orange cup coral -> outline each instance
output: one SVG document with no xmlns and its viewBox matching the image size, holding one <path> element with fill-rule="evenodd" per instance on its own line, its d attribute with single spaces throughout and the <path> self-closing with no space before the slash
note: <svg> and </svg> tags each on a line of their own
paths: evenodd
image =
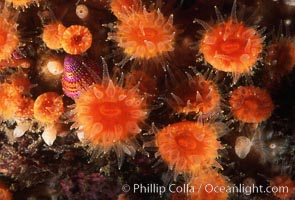
<svg viewBox="0 0 295 200">
<path fill-rule="evenodd" d="M 157 133 L 155 142 L 158 149 L 158 153 L 162 158 L 169 166 L 175 170 L 176 174 L 183 173 L 191 174 L 195 174 L 202 169 L 205 169 L 218 164 L 215 160 L 218 155 L 218 151 L 221 147 L 220 143 L 217 139 L 217 131 L 213 124 L 206 124 L 195 122 L 184 121 L 172 124 L 164 128 Z"/>
<path fill-rule="evenodd" d="M 177 105 L 173 102 L 172 107 L 178 112 L 187 114 L 191 112 L 195 112 L 201 115 L 209 116 L 217 112 L 220 105 L 221 98 L 219 93 L 218 86 L 214 82 L 210 80 L 206 80 L 203 76 L 197 76 L 192 79 L 193 80 L 185 81 L 183 84 L 181 83 L 176 87 L 172 94 L 172 95 L 176 101 Z M 182 88 L 186 88 L 185 90 Z"/>
<path fill-rule="evenodd" d="M 49 92 L 39 95 L 35 101 L 34 106 L 34 117 L 39 121 L 43 123 L 46 123 L 51 124 L 57 121 L 64 111 L 64 107 L 62 99 L 62 97 L 58 94 L 54 92 Z"/>
<path fill-rule="evenodd" d="M 0 182 L 0 199 L 3 200 L 12 200 L 12 195 L 8 188 L 7 187 L 3 182 Z"/>
<path fill-rule="evenodd" d="M 214 170 L 211 170 L 205 174 L 203 174 L 200 176 L 193 178 L 191 182 L 190 181 L 190 186 L 194 188 L 194 192 L 190 194 L 191 199 L 196 200 L 205 200 L 203 199 L 210 200 L 227 200 L 228 198 L 228 194 L 230 191 L 230 185 L 226 177 Z"/>
<path fill-rule="evenodd" d="M 0 84 L 0 114 L 4 120 L 7 120 L 13 118 L 13 117 L 26 118 L 31 116 L 30 109 L 31 108 L 26 108 L 25 110 L 21 110 L 24 106 L 26 107 L 30 101 L 29 98 L 22 97 L 24 96 L 22 95 L 29 94 L 31 86 L 31 84 L 29 80 L 24 74 L 20 73 L 16 73 L 7 79 L 4 83 Z"/>
<path fill-rule="evenodd" d="M 0 85 L 0 97 L 1 95 L 0 102 L 0 113 L 4 120 L 7 120 L 13 117 L 18 108 L 18 101 L 21 97 L 17 89 L 10 84 L 6 83 L 4 83 Z"/>
<path fill-rule="evenodd" d="M 0 16 L 0 60 L 5 60 L 9 58 L 13 52 L 18 46 L 19 42 L 19 38 L 17 32 L 17 30 L 15 22 L 9 22 L 5 17 L 7 16 Z"/>
<path fill-rule="evenodd" d="M 175 33 L 176 29 L 173 25 L 173 19 L 172 14 L 167 20 L 159 10 L 154 10 L 148 13 L 144 8 L 143 12 L 137 12 L 133 11 L 127 15 L 122 16 L 121 22 L 117 26 L 117 32 L 109 35 L 109 38 L 115 40 L 129 58 L 142 59 L 149 60 L 147 59 L 152 59 L 167 55 L 167 53 L 174 50 L 175 38 Z"/>
<path fill-rule="evenodd" d="M 139 10 L 141 3 L 141 1 L 139 0 L 111 0 L 110 6 L 111 8 L 111 10 L 115 16 L 119 19 L 121 18 L 120 16 L 128 14 L 130 11 L 131 13 L 133 9 L 135 11 Z"/>
<path fill-rule="evenodd" d="M 264 121 L 270 117 L 274 108 L 274 106 L 271 98 L 267 91 L 263 89 L 257 87 L 251 86 L 241 86 L 232 92 L 229 102 L 231 107 L 231 110 L 234 116 L 239 120 L 243 122 L 250 123 L 259 123 L 263 121 Z"/>
<path fill-rule="evenodd" d="M 20 118 L 32 118 L 34 115 L 34 100 L 30 98 L 26 97 L 24 97 L 20 99 L 18 108 L 15 114 L 15 117 Z"/>
<path fill-rule="evenodd" d="M 265 62 L 267 71 L 263 74 L 264 76 L 264 82 L 267 88 L 271 89 L 275 89 L 279 85 L 282 80 L 282 78 L 286 76 L 291 73 L 295 66 L 295 43 L 291 38 L 285 37 L 281 37 L 277 39 L 271 42 L 271 43 L 266 49 L 266 51 Z"/>
<path fill-rule="evenodd" d="M 116 85 L 110 80 L 109 80 L 103 84 L 95 84 L 91 86 L 84 92 L 80 96 L 76 101 L 76 106 L 75 110 L 76 114 L 75 120 L 79 127 L 82 127 L 81 131 L 84 133 L 84 138 L 96 147 L 101 148 L 104 152 L 108 152 L 111 148 L 115 148 L 118 157 L 121 157 L 123 152 L 128 154 L 134 156 L 137 149 L 132 143 L 132 139 L 140 132 L 139 123 L 143 122 L 147 116 L 147 113 L 145 109 L 145 100 L 139 95 L 135 89 L 128 90 Z"/>
<path fill-rule="evenodd" d="M 8 82 L 12 84 L 11 85 L 15 86 L 18 90 L 20 94 L 29 94 L 32 87 L 32 85 L 27 75 L 28 74 L 26 74 L 19 72 L 14 74 L 10 77 L 8 78 Z"/>
<path fill-rule="evenodd" d="M 39 1 L 40 0 L 4 0 L 8 3 L 11 3 L 12 4 L 14 8 L 19 8 L 23 9 L 28 7 L 30 5 Z"/>
<path fill-rule="evenodd" d="M 224 23 L 219 23 L 215 25 L 212 29 L 206 31 L 206 32 L 201 40 L 200 47 L 200 51 L 204 56 L 205 60 L 215 68 L 222 71 L 228 72 L 232 72 L 237 74 L 246 73 L 250 72 L 252 66 L 257 62 L 259 54 L 262 52 L 262 46 L 263 40 L 258 32 L 254 29 L 246 26 L 241 22 L 234 21 L 231 19 Z"/>
<path fill-rule="evenodd" d="M 87 27 L 78 25 L 73 25 L 69 27 L 64 31 L 62 39 L 62 46 L 65 51 L 66 52 L 70 54 L 76 55 L 84 53 L 91 47 L 92 41 L 92 37 L 91 33 Z"/>
<path fill-rule="evenodd" d="M 290 199 L 293 197 L 295 197 L 295 185 L 294 181 L 293 181 L 287 176 L 277 176 L 273 178 L 272 178 L 270 182 L 270 184 L 272 187 L 277 189 L 278 191 L 273 193 L 275 196 L 280 198 L 283 199 Z M 279 191 L 280 190 L 282 191 Z"/>
<path fill-rule="evenodd" d="M 220 12 L 216 6 L 215 8 L 218 19 L 218 23 L 212 26 L 201 20 L 196 21 L 205 28 L 205 32 L 199 44 L 199 52 L 204 55 L 205 61 L 212 65 L 216 69 L 221 71 L 234 73 L 233 74 L 236 82 L 238 77 L 242 74 L 249 74 L 252 68 L 259 59 L 259 55 L 263 49 L 263 45 L 264 37 L 261 36 L 262 32 L 246 25 L 242 21 L 238 21 L 236 13 L 237 4 L 236 0 L 234 1 L 230 17 L 227 21 L 224 20 Z"/>
<path fill-rule="evenodd" d="M 45 26 L 44 27 L 42 37 L 43 42 L 44 42 L 49 49 L 56 50 L 62 48 L 62 40 L 63 34 L 66 29 L 65 25 L 64 27 L 60 22 L 57 22 L 49 24 Z"/>
</svg>

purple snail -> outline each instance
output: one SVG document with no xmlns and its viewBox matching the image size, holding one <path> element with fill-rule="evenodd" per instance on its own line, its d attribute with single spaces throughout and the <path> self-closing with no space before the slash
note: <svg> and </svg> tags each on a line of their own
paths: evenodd
<svg viewBox="0 0 295 200">
<path fill-rule="evenodd" d="M 98 67 L 94 62 L 83 57 L 78 55 L 66 55 L 64 61 L 64 67 L 62 81 L 61 80 L 63 90 L 65 95 L 73 99 L 79 98 L 80 94 L 83 90 L 85 90 L 91 85 L 99 80 L 99 71 L 98 73 L 99 68 Z"/>
</svg>

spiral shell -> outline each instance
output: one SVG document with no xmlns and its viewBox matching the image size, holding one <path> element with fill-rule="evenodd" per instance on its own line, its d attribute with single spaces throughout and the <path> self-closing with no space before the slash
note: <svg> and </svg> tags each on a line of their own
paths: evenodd
<svg viewBox="0 0 295 200">
<path fill-rule="evenodd" d="M 89 86 L 98 81 L 99 77 L 98 66 L 93 62 L 89 60 L 87 60 L 81 56 L 75 55 L 66 55 L 64 61 L 64 67 L 62 81 L 62 87 L 65 95 L 73 99 L 79 98 L 81 91 L 86 90 Z"/>
</svg>

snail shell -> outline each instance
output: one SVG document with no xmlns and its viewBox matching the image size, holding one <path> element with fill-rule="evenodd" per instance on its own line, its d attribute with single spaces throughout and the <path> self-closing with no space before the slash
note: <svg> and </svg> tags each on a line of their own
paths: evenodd
<svg viewBox="0 0 295 200">
<path fill-rule="evenodd" d="M 75 99 L 79 97 L 81 92 L 86 89 L 91 85 L 99 80 L 98 66 L 92 61 L 91 60 L 87 60 L 81 56 L 77 55 L 66 55 L 64 61 L 64 65 L 62 81 L 61 80 L 63 90 L 65 95 L 73 99 Z"/>
</svg>

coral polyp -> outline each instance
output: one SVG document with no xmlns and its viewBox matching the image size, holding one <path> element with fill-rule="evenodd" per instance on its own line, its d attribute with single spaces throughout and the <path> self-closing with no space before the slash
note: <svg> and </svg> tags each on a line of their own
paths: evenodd
<svg viewBox="0 0 295 200">
<path fill-rule="evenodd" d="M 17 110 L 15 114 L 15 117 L 21 119 L 28 119 L 33 118 L 34 114 L 34 100 L 28 97 L 24 97 L 20 99 L 19 100 L 19 105 Z"/>
<path fill-rule="evenodd" d="M 94 84 L 88 88 L 85 92 L 82 92 L 80 96 L 76 101 L 75 114 L 76 112 L 75 121 L 84 134 L 84 138 L 94 146 L 107 153 L 110 149 L 114 148 L 119 159 L 124 152 L 134 157 L 137 148 L 132 140 L 141 132 L 140 124 L 147 118 L 147 112 L 144 98 L 141 97 L 135 89 L 125 89 L 120 86 L 115 84 L 110 80 L 105 80 L 103 84 Z"/>
<path fill-rule="evenodd" d="M 133 11 L 139 11 L 141 5 L 141 1 L 139 0 L 111 0 L 110 6 L 113 13 L 118 19 L 121 19 L 121 16 L 124 15 L 125 15 Z"/>
<path fill-rule="evenodd" d="M 158 93 L 157 89 L 157 85 L 156 78 L 151 76 L 150 74 L 143 70 L 132 70 L 131 72 L 126 75 L 125 86 L 128 88 L 137 87 L 137 85 L 140 92 L 141 93 L 148 97 L 147 101 L 148 103 L 154 99 L 156 93 L 157 94 Z"/>
<path fill-rule="evenodd" d="M 0 85 L 0 93 L 1 97 L 0 101 L 0 108 L 1 106 L 0 113 L 1 117 L 5 120 L 12 118 L 18 109 L 18 101 L 21 97 L 20 93 L 19 92 L 17 87 L 16 89 L 13 85 L 6 83 L 4 83 Z"/>
<path fill-rule="evenodd" d="M 5 0 L 6 3 L 9 3 L 13 5 L 13 7 L 17 9 L 20 8 L 23 10 L 26 8 L 28 8 L 31 4 L 38 3 L 39 0 Z"/>
<path fill-rule="evenodd" d="M 57 135 L 59 127 L 58 125 L 59 121 L 59 119 L 64 112 L 65 109 L 62 97 L 58 93 L 52 92 L 47 92 L 38 96 L 34 103 L 33 109 L 34 113 L 34 117 L 39 123 L 41 127 L 44 127 L 44 130 L 42 134 L 42 137 L 45 143 L 49 146 L 53 145 Z"/>
<path fill-rule="evenodd" d="M 221 144 L 218 140 L 218 135 L 217 130 L 213 124 L 206 124 L 195 122 L 184 121 L 171 124 L 159 131 L 156 135 L 155 143 L 158 148 L 158 155 L 167 163 L 170 168 L 175 170 L 175 175 L 178 175 L 179 173 L 192 174 L 196 174 L 201 173 L 203 169 L 208 169 L 212 166 L 218 166 L 217 160 L 215 160 L 218 156 L 218 150 L 222 148 Z"/>
<path fill-rule="evenodd" d="M 49 0 L 0 0 L 0 200 L 5 199 L 5 192 L 9 190 L 13 199 L 125 200 L 169 200 L 257 200 L 294 199 L 295 156 L 295 39 L 295 5 L 293 0 Z M 1 181 L 8 187 L 2 189 Z"/>
<path fill-rule="evenodd" d="M 72 25 L 65 30 L 62 37 L 62 46 L 65 52 L 66 52 L 69 54 L 75 55 L 84 53 L 91 47 L 92 41 L 92 35 L 88 28 L 84 26 L 76 25 Z"/>
<path fill-rule="evenodd" d="M 56 50 L 62 48 L 62 40 L 63 34 L 66 29 L 66 28 L 64 25 L 59 22 L 56 22 L 45 25 L 44 27 L 42 35 L 42 39 L 43 41 L 49 49 Z"/>
<path fill-rule="evenodd" d="M 7 79 L 7 83 L 8 82 L 16 88 L 20 94 L 28 95 L 30 92 L 31 87 L 32 89 L 32 85 L 26 73 L 19 72 L 12 75 Z"/>
<path fill-rule="evenodd" d="M 211 80 L 206 80 L 202 75 L 198 75 L 190 79 L 192 80 L 185 80 L 181 82 L 183 83 L 178 84 L 172 93 L 173 98 L 175 99 L 175 103 L 172 104 L 173 109 L 180 113 L 184 113 L 187 114 L 193 112 L 208 117 L 216 113 L 219 109 L 220 105 L 221 97 L 219 93 L 217 85 Z M 184 87 L 187 90 L 183 90 Z"/>
<path fill-rule="evenodd" d="M 274 193 L 275 196 L 281 199 L 291 199 L 295 197 L 295 184 L 293 180 L 289 177 L 284 175 L 274 176 L 270 181 L 270 185 L 273 187 L 280 188 L 284 187 L 284 190 L 279 191 L 275 192 Z"/>
<path fill-rule="evenodd" d="M 29 79 L 23 74 L 21 73 L 17 73 L 10 76 L 12 77 L 7 78 L 6 82 L 0 84 L 0 97 L 1 95 L 0 104 L 1 104 L 0 113 L 1 117 L 5 120 L 13 119 L 14 117 L 17 118 L 23 118 L 30 117 L 30 108 L 28 107 L 26 111 L 22 110 L 23 106 L 27 103 L 26 100 L 27 100 L 23 95 L 29 94 L 29 93 L 31 86 Z"/>
<path fill-rule="evenodd" d="M 3 200 L 12 200 L 12 195 L 7 186 L 1 181 L 0 182 L 0 199 Z"/>
<path fill-rule="evenodd" d="M 39 95 L 35 101 L 34 106 L 34 117 L 39 121 L 46 124 L 46 123 L 51 124 L 57 121 L 64 111 L 64 107 L 62 99 L 62 97 L 58 94 L 54 92 L 49 92 Z"/>
<path fill-rule="evenodd" d="M 193 200 L 205 200 L 203 199 L 210 200 L 227 200 L 229 196 L 229 192 L 225 190 L 230 186 L 230 184 L 227 178 L 228 177 L 226 177 L 214 170 L 211 170 L 207 173 L 197 177 L 192 180 L 191 180 L 190 184 L 195 190 L 200 188 L 197 193 L 196 191 L 190 194 L 190 198 Z M 216 191 L 211 191 L 211 188 L 218 188 L 216 187 L 224 188 L 224 190 L 223 191 L 219 191 L 215 190 Z"/>
<path fill-rule="evenodd" d="M 7 19 L 9 19 L 7 15 L 3 10 L 2 13 L 0 15 L 0 60 L 5 60 L 11 57 L 11 53 L 12 54 L 14 50 L 16 50 L 19 44 L 19 37 L 17 33 L 17 26 L 14 21 L 10 21 Z"/>
<path fill-rule="evenodd" d="M 232 114 L 233 112 L 234 117 L 243 122 L 250 123 L 259 123 L 266 120 L 267 119 L 271 116 L 272 112 L 274 109 L 274 105 L 270 96 L 266 90 L 257 87 L 251 86 L 241 86 L 234 90 L 231 94 L 229 102 L 231 107 Z"/>
<path fill-rule="evenodd" d="M 264 75 L 264 77 L 266 84 L 269 88 L 273 88 L 281 82 L 282 78 L 286 76 L 291 73 L 294 68 L 295 64 L 295 43 L 292 39 L 285 37 L 272 41 L 270 45 L 266 48 L 266 53 L 265 62 L 267 67 L 267 71 Z"/>
<path fill-rule="evenodd" d="M 205 25 L 205 27 L 208 27 L 201 40 L 199 46 L 199 50 L 204 56 L 205 61 L 212 65 L 215 69 L 226 72 L 230 72 L 238 75 L 250 73 L 251 69 L 259 59 L 259 55 L 262 51 L 264 38 L 261 35 L 258 30 L 255 29 L 246 25 L 242 22 L 239 22 L 236 18 L 235 13 L 235 9 L 236 3 L 234 3 L 232 15 L 227 21 L 223 21 L 223 19 L 218 23 L 211 27 L 209 25 Z M 200 24 L 204 24 L 204 23 L 200 21 Z"/>
<path fill-rule="evenodd" d="M 141 60 L 147 60 L 152 59 L 156 61 L 160 58 L 168 55 L 168 53 L 174 51 L 175 37 L 175 33 L 176 29 L 173 24 L 173 16 L 171 15 L 168 19 L 158 10 L 153 10 L 149 12 L 144 9 L 143 12 L 132 12 L 127 15 L 122 16 L 121 22 L 118 22 L 117 27 L 116 25 L 117 31 L 109 35 L 109 38 L 115 40 L 118 44 L 119 47 L 121 47 L 128 58 L 133 58 Z"/>
</svg>

